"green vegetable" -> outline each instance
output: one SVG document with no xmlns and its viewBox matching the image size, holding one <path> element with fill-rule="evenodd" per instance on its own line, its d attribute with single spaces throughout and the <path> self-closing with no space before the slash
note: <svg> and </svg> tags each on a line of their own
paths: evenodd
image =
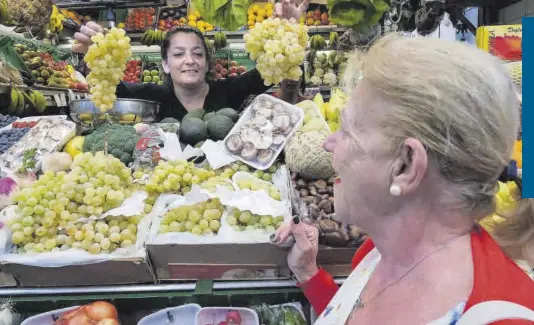
<svg viewBox="0 0 534 325">
<path fill-rule="evenodd" d="M 247 13 L 251 0 L 192 0 L 192 4 L 195 9 L 199 10 L 202 17 L 214 25 L 220 27 L 224 30 L 233 31 L 237 30 L 247 24 Z"/>
<path fill-rule="evenodd" d="M 211 118 L 207 123 L 207 128 L 208 134 L 211 139 L 215 141 L 223 140 L 228 134 L 234 126 L 234 122 L 227 116 L 217 114 Z"/>
<path fill-rule="evenodd" d="M 329 16 L 331 21 L 339 25 L 344 26 L 351 27 L 356 30 L 360 30 L 377 24 L 383 15 L 389 8 L 389 3 L 384 0 L 327 0 L 327 7 L 329 11 Z"/>
<path fill-rule="evenodd" d="M 106 139 L 107 141 L 107 147 L 108 153 L 119 159 L 127 166 L 132 161 L 132 157 L 136 144 L 140 137 L 136 132 L 134 127 L 126 125 L 116 124 L 104 124 L 95 129 L 92 133 L 86 136 L 83 147 L 83 152 L 91 152 L 95 153 L 99 151 L 104 151 Z"/>
<path fill-rule="evenodd" d="M 233 122 L 237 122 L 239 118 L 239 114 L 238 112 L 231 108 L 224 108 L 222 109 L 217 111 L 216 114 L 219 115 L 223 115 L 229 117 Z"/>
<path fill-rule="evenodd" d="M 190 111 L 183 117 L 182 122 L 189 118 L 195 118 L 202 119 L 205 113 L 206 112 L 202 109 L 196 109 Z"/>
<path fill-rule="evenodd" d="M 198 118 L 191 117 L 183 120 L 179 130 L 179 140 L 184 143 L 194 146 L 198 143 L 207 139 L 208 135 L 207 128 L 205 122 Z"/>
<path fill-rule="evenodd" d="M 22 165 L 19 170 L 20 173 L 25 173 L 29 170 L 33 170 L 36 166 L 36 162 L 35 157 L 37 152 L 37 148 L 33 148 L 31 149 L 25 150 L 23 153 L 22 161 Z"/>
</svg>

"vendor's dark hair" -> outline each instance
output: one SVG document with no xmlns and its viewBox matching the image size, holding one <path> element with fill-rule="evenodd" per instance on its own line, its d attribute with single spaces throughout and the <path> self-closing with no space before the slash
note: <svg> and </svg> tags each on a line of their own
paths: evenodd
<svg viewBox="0 0 534 325">
<path fill-rule="evenodd" d="M 161 55 L 164 61 L 168 59 L 168 51 L 170 47 L 171 38 L 178 33 L 191 33 L 196 35 L 201 41 L 203 47 L 206 54 L 206 60 L 208 68 L 206 79 L 209 79 L 214 66 L 214 54 L 207 45 L 206 40 L 204 36 L 198 29 L 187 26 L 175 26 L 174 28 L 167 32 L 165 37 L 162 43 L 161 50 Z"/>
</svg>

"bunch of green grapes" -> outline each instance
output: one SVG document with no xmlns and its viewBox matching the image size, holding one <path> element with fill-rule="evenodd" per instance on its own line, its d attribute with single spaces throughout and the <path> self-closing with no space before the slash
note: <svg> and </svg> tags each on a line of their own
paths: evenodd
<svg viewBox="0 0 534 325">
<path fill-rule="evenodd" d="M 148 215 L 151 211 L 152 212 L 153 207 L 159 197 L 160 194 L 158 193 L 150 193 L 145 201 L 144 209 L 144 213 Z"/>
<path fill-rule="evenodd" d="M 249 178 L 242 178 L 237 181 L 237 186 L 242 190 L 247 189 L 252 191 L 256 191 L 263 190 L 268 193 L 270 197 L 276 200 L 281 201 L 281 194 L 279 190 L 272 183 L 263 180 L 256 177 L 251 177 Z"/>
<path fill-rule="evenodd" d="M 87 63 L 88 68 L 91 70 L 87 78 L 88 83 L 91 87 L 90 91 L 92 95 L 91 99 L 98 108 L 103 112 L 105 112 L 113 108 L 114 103 L 116 100 L 116 88 L 119 83 L 124 71 L 126 67 L 127 60 L 131 55 L 130 39 L 123 29 L 111 28 L 111 30 L 105 34 L 99 33 L 91 37 L 93 43 L 89 48 L 87 53 L 84 59 Z"/>
<path fill-rule="evenodd" d="M 215 176 L 215 172 L 205 169 L 195 167 L 194 163 L 190 163 L 185 160 L 178 160 L 176 161 L 160 161 L 156 167 L 145 187 L 149 194 L 153 193 L 176 192 L 182 194 L 188 193 L 193 184 L 199 184 L 211 177 Z"/>
<path fill-rule="evenodd" d="M 263 229 L 269 232 L 273 232 L 280 227 L 284 220 L 283 216 L 276 217 L 264 215 L 258 215 L 254 214 L 249 211 L 243 211 L 234 208 L 231 214 L 226 220 L 229 225 L 236 231 Z"/>
<path fill-rule="evenodd" d="M 256 67 L 263 78 L 266 86 L 279 83 L 284 79 L 289 79 L 298 80 L 303 73 L 300 67 L 304 60 L 308 37 L 307 27 L 299 24 L 295 21 L 291 20 L 276 18 L 269 18 L 260 23 L 257 23 L 248 33 L 244 35 L 245 47 L 250 54 L 251 59 L 257 61 Z"/>
<path fill-rule="evenodd" d="M 120 216 L 116 217 L 107 217 L 99 221 L 91 220 L 86 223 L 70 222 L 63 228 L 53 228 L 54 232 L 52 234 L 51 229 L 41 225 L 34 225 L 33 237 L 26 236 L 18 245 L 18 254 L 63 251 L 72 248 L 82 249 L 92 254 L 111 253 L 120 247 L 125 248 L 134 245 L 137 239 L 138 224 L 143 216 L 131 216 L 129 217 Z"/>
<path fill-rule="evenodd" d="M 263 171 L 259 170 L 255 170 L 255 169 L 247 165 L 242 162 L 238 161 L 229 165 L 224 168 L 219 169 L 215 171 L 217 175 L 223 177 L 221 178 L 230 179 L 236 173 L 240 171 L 243 172 L 253 172 L 254 175 L 267 181 L 272 181 L 272 176 L 280 167 L 282 163 L 276 162 L 267 170 Z"/>
<path fill-rule="evenodd" d="M 231 190 L 235 190 L 231 182 L 226 178 L 219 176 L 209 178 L 200 185 L 201 187 L 202 188 L 211 192 L 215 192 L 217 188 L 217 185 L 225 186 Z"/>
<path fill-rule="evenodd" d="M 206 235 L 217 234 L 217 233 L 221 226 L 221 218 L 224 211 L 224 208 L 218 199 L 210 199 L 208 201 L 189 206 L 184 206 L 170 210 L 163 216 L 159 228 L 159 233 L 178 232 L 189 232 L 198 235 Z"/>
<path fill-rule="evenodd" d="M 80 218 L 100 214 L 121 205 L 125 198 L 131 194 L 132 177 L 128 168 L 118 159 L 110 155 L 105 155 L 102 151 L 95 154 L 85 152 L 75 157 L 70 172 L 59 172 L 55 174 L 51 172 L 45 172 L 31 187 L 25 188 L 15 193 L 14 199 L 20 217 L 11 222 L 12 240 L 15 245 L 25 244 L 34 242 L 35 236 L 42 237 L 44 229 L 52 238 L 58 232 L 58 228 L 64 228 L 70 223 L 74 222 Z M 41 236 L 36 235 L 39 228 Z"/>
</svg>

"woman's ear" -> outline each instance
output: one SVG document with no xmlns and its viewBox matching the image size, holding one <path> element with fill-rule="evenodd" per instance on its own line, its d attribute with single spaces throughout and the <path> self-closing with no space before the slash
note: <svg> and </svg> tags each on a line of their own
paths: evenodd
<svg viewBox="0 0 534 325">
<path fill-rule="evenodd" d="M 162 66 L 165 73 L 168 74 L 170 73 L 170 68 L 168 64 L 167 60 L 163 60 L 162 62 Z"/>
<path fill-rule="evenodd" d="M 403 194 L 407 194 L 415 191 L 424 178 L 428 165 L 428 156 L 425 147 L 420 141 L 413 138 L 407 138 L 404 142 L 400 150 L 400 154 L 392 166 L 392 184 L 399 186 Z"/>
</svg>

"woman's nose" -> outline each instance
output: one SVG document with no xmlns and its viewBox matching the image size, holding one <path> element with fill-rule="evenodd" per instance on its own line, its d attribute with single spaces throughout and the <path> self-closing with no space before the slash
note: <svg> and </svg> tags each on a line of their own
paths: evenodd
<svg viewBox="0 0 534 325">
<path fill-rule="evenodd" d="M 334 150 L 336 145 L 338 132 L 334 132 L 334 133 L 328 136 L 325 140 L 323 144 L 323 149 L 327 151 L 332 153 Z"/>
</svg>

